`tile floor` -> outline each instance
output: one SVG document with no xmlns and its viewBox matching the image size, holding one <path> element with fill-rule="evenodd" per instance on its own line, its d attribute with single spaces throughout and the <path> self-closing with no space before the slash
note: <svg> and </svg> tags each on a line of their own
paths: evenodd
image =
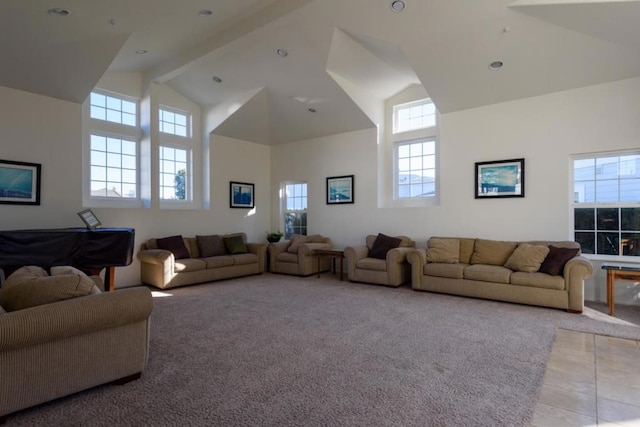
<svg viewBox="0 0 640 427">
<path fill-rule="evenodd" d="M 640 341 L 591 334 L 558 329 L 549 359 L 542 387 L 531 425 L 536 427 L 605 426 L 640 426 Z"/>
</svg>

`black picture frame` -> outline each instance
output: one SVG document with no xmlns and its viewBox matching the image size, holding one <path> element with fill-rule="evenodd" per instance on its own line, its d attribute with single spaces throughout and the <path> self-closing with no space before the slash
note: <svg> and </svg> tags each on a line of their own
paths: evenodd
<svg viewBox="0 0 640 427">
<path fill-rule="evenodd" d="M 40 205 L 41 185 L 41 164 L 6 160 L 0 160 L 0 204 L 31 205 Z"/>
<path fill-rule="evenodd" d="M 525 158 L 511 159 L 494 161 L 480 162 L 475 162 L 475 199 L 511 198 L 525 197 Z"/>
<path fill-rule="evenodd" d="M 326 204 L 330 205 L 347 204 L 352 204 L 355 202 L 354 185 L 354 175 L 343 175 L 345 176 L 326 177 Z"/>
<path fill-rule="evenodd" d="M 88 229 L 96 229 L 102 225 L 100 221 L 97 217 L 92 211 L 91 209 L 86 209 L 77 213 L 77 214 L 85 224 Z"/>
<path fill-rule="evenodd" d="M 254 208 L 255 204 L 255 186 L 253 183 L 237 182 L 230 181 L 230 208 L 238 208 L 243 209 L 250 208 L 248 209 Z"/>
</svg>

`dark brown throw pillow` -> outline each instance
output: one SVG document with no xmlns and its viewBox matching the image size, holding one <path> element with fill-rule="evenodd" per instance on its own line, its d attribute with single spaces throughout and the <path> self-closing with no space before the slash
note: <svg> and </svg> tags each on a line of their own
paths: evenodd
<svg viewBox="0 0 640 427">
<path fill-rule="evenodd" d="M 226 248 L 227 253 L 232 254 L 241 254 L 248 253 L 248 249 L 244 241 L 242 236 L 232 236 L 223 238 L 223 241 Z"/>
<path fill-rule="evenodd" d="M 369 252 L 368 257 L 381 259 L 385 259 L 388 251 L 399 246 L 401 242 L 401 239 L 389 236 L 379 233 L 374 242 L 370 251 Z"/>
<path fill-rule="evenodd" d="M 580 248 L 561 248 L 550 245 L 549 248 L 549 252 L 538 271 L 541 272 L 552 275 L 562 275 L 564 267 L 567 262 L 578 254 Z"/>
<path fill-rule="evenodd" d="M 170 251 L 174 254 L 175 259 L 179 259 L 190 258 L 190 254 L 187 248 L 181 235 L 177 235 L 175 236 L 171 236 L 155 240 L 157 241 L 157 248 Z"/>
<path fill-rule="evenodd" d="M 202 257 L 207 257 L 218 256 L 227 254 L 224 243 L 222 239 L 219 235 L 208 235 L 204 236 L 196 235 L 196 239 L 201 258 Z"/>
</svg>

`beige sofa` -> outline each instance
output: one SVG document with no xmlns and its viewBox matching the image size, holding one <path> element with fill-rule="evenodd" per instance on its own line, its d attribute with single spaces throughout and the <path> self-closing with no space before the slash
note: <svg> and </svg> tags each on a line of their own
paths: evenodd
<svg viewBox="0 0 640 427">
<path fill-rule="evenodd" d="M 147 288 L 140 287 L 118 290 L 113 292 L 97 293 L 11 311 L 10 304 L 5 301 L 5 309 L 0 305 L 0 397 L 0 423 L 5 420 L 7 414 L 102 384 L 114 382 L 120 384 L 140 377 L 147 364 L 149 348 L 149 323 L 153 305 L 151 294 Z"/>
<path fill-rule="evenodd" d="M 564 309 L 570 312 L 582 313 L 584 306 L 584 280 L 591 276 L 593 271 L 591 263 L 587 259 L 580 255 L 578 243 L 570 241 L 547 241 L 513 242 L 468 238 L 429 238 L 427 249 L 414 249 L 408 256 L 408 260 L 411 265 L 412 289 Z M 563 258 L 570 259 L 564 263 Z"/>
<path fill-rule="evenodd" d="M 326 257 L 320 257 L 320 267 L 318 270 L 318 257 L 314 251 L 318 249 L 327 249 L 332 247 L 331 240 L 327 237 L 319 235 L 312 235 L 306 236 L 298 235 L 294 235 L 287 241 L 272 243 L 268 246 L 269 262 L 270 272 L 275 273 L 305 276 L 316 274 L 320 272 L 329 270 L 330 266 L 330 259 Z"/>
<path fill-rule="evenodd" d="M 376 258 L 369 256 L 379 235 L 368 235 L 365 239 L 365 246 L 352 246 L 345 248 L 344 253 L 347 265 L 347 273 L 349 281 L 376 284 L 394 287 L 397 287 L 410 281 L 410 266 L 407 260 L 407 255 L 415 246 L 415 242 L 407 236 L 396 236 L 400 241 L 399 246 L 391 249 L 386 253 L 385 259 Z"/>
<path fill-rule="evenodd" d="M 235 233 L 219 237 L 229 237 L 240 236 L 246 246 L 246 253 L 216 255 L 209 257 L 201 257 L 197 237 L 184 237 L 183 241 L 188 251 L 188 258 L 177 259 L 171 251 L 163 249 L 158 249 L 157 239 L 151 239 L 142 245 L 137 257 L 141 264 L 141 282 L 163 289 L 263 273 L 265 269 L 266 245 L 258 243 L 247 243 L 246 233 Z"/>
</svg>

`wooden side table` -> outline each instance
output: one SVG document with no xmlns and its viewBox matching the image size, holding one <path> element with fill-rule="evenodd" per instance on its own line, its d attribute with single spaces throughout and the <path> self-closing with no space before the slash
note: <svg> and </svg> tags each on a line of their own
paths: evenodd
<svg viewBox="0 0 640 427">
<path fill-rule="evenodd" d="M 607 274 L 607 302 L 609 310 L 611 316 L 615 316 L 615 302 L 614 287 L 615 281 L 625 281 L 640 282 L 640 267 L 619 266 L 613 265 L 602 265 L 602 269 L 606 270 Z"/>
<path fill-rule="evenodd" d="M 317 256 L 318 279 L 320 276 L 320 259 L 322 256 L 331 257 L 332 261 L 338 264 L 338 268 L 340 281 L 344 280 L 343 279 L 343 270 L 344 248 L 329 248 L 327 249 L 316 249 L 315 252 Z"/>
</svg>

